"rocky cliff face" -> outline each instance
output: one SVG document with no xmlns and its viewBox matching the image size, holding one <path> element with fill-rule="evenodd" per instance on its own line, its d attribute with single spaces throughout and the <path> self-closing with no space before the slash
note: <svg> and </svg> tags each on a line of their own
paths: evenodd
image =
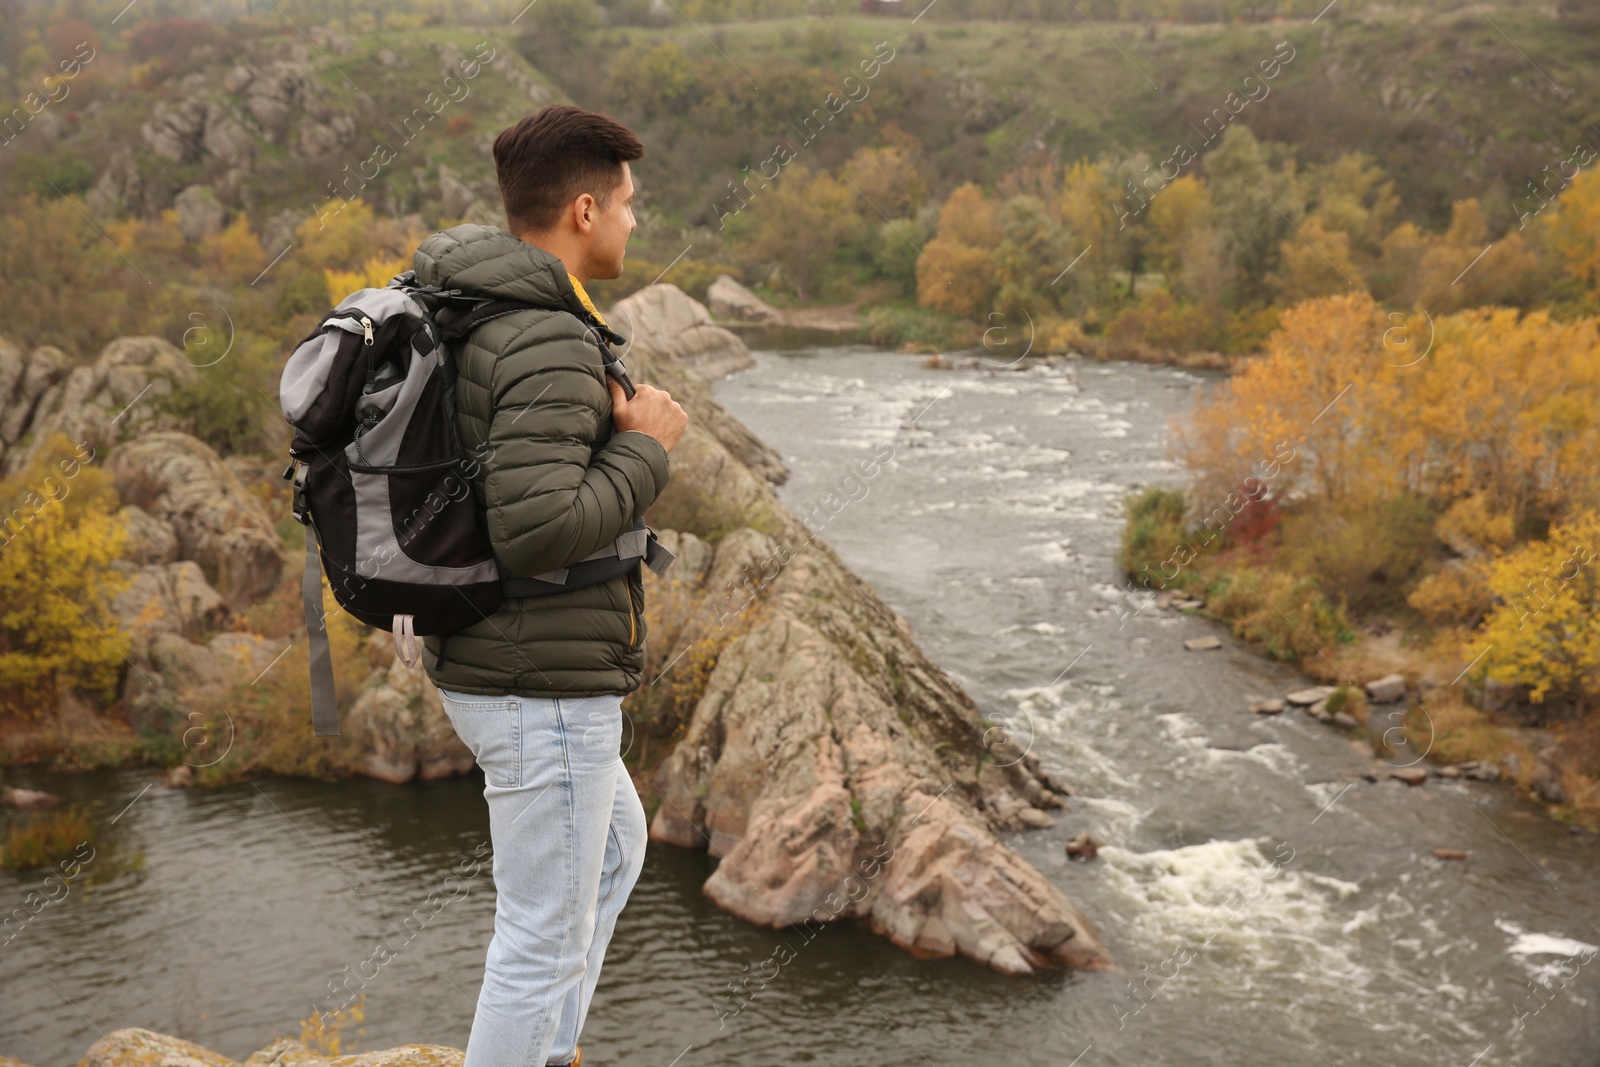
<svg viewBox="0 0 1600 1067">
<path fill-rule="evenodd" d="M 1064 894 L 1000 841 L 996 833 L 1049 824 L 1067 789 L 1006 739 L 987 734 L 973 701 L 913 642 L 908 625 L 776 499 L 770 472 L 742 458 L 749 433 L 710 397 L 706 377 L 749 359 L 739 339 L 702 319 L 701 307 L 671 286 L 655 286 L 621 302 L 609 315 L 632 340 L 627 361 L 638 379 L 660 385 L 680 399 L 695 421 L 672 457 L 673 480 L 648 517 L 656 527 L 674 527 L 680 562 L 651 591 L 677 610 L 651 633 L 671 637 L 650 650 L 653 677 L 705 636 L 737 624 L 739 635 L 722 647 L 679 741 L 646 791 L 659 805 L 650 828 L 654 840 L 707 850 L 722 860 L 704 889 L 720 906 L 753 922 L 778 927 L 860 917 L 902 946 L 933 955 L 964 954 L 1007 973 L 1025 974 L 1053 964 L 1101 968 L 1111 962 L 1090 924 Z"/>
</svg>

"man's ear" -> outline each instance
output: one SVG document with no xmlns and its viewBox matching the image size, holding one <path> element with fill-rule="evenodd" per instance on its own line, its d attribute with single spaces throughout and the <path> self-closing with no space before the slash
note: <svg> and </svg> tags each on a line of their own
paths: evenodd
<svg viewBox="0 0 1600 1067">
<path fill-rule="evenodd" d="M 579 233 L 586 235 L 592 230 L 599 212 L 598 205 L 593 196 L 588 193 L 582 193 L 574 200 L 571 206 L 572 216 L 575 227 Z"/>
</svg>

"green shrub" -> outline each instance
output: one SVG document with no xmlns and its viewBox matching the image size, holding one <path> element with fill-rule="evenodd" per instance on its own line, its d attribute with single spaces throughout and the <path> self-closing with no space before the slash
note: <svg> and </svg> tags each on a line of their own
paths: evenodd
<svg viewBox="0 0 1600 1067">
<path fill-rule="evenodd" d="M 1382 500 L 1345 499 L 1284 513 L 1279 564 L 1290 572 L 1315 575 L 1323 594 L 1359 617 L 1377 612 L 1400 610 L 1435 552 L 1436 537 L 1433 532 L 1437 511 L 1430 502 L 1414 497 L 1399 497 Z"/>
<path fill-rule="evenodd" d="M 1245 568 L 1219 577 L 1207 588 L 1207 608 L 1229 624 L 1234 634 L 1264 650 L 1269 657 L 1288 662 L 1300 662 L 1313 658 L 1335 646 L 1355 640 L 1355 633 L 1342 609 L 1328 601 L 1313 578 L 1291 574 L 1279 569 L 1268 572 Z"/>
<path fill-rule="evenodd" d="M 896 348 L 910 347 L 916 350 L 943 350 L 973 343 L 973 327 L 958 317 L 931 309 L 912 306 L 886 306 L 871 309 L 866 316 L 867 336 L 870 343 Z"/>
<path fill-rule="evenodd" d="M 1163 563 L 1173 557 L 1176 549 L 1189 540 L 1185 530 L 1186 503 L 1182 492 L 1151 486 L 1140 493 L 1125 497 L 1124 504 L 1126 516 L 1118 562 L 1129 577 L 1153 590 L 1159 590 L 1169 585 L 1183 588 L 1199 579 L 1192 566 L 1185 566 L 1173 577 L 1163 570 Z"/>
<path fill-rule="evenodd" d="M 36 815 L 13 824 L 8 828 L 0 866 L 16 870 L 49 866 L 72 854 L 74 848 L 89 838 L 90 830 L 88 817 L 75 806 L 62 810 Z"/>
<path fill-rule="evenodd" d="M 199 367 L 193 382 L 162 399 L 162 409 L 192 423 L 195 435 L 223 454 L 278 451 L 286 444 L 284 423 L 275 403 L 280 372 L 279 346 L 269 339 L 240 333 L 227 355 L 213 365 Z"/>
</svg>

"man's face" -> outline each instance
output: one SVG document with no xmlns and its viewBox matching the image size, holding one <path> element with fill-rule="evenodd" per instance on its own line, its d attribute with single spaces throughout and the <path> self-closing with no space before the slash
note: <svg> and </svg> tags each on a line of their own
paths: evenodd
<svg viewBox="0 0 1600 1067">
<path fill-rule="evenodd" d="M 636 225 L 632 207 L 635 191 L 628 163 L 623 162 L 621 182 L 613 190 L 603 206 L 597 204 L 589 244 L 590 274 L 595 279 L 612 279 L 620 277 L 623 272 L 626 244 Z"/>
</svg>

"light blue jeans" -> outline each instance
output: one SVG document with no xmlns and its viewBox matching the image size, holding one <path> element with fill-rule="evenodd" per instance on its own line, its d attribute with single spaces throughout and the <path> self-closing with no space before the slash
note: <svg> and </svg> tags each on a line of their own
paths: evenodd
<svg viewBox="0 0 1600 1067">
<path fill-rule="evenodd" d="M 484 773 L 493 853 L 492 869 L 496 891 L 495 930 L 487 951 L 484 975 L 463 1067 L 538 1067 L 572 1062 L 618 915 L 642 871 L 648 832 L 642 804 L 619 755 L 623 728 L 620 695 L 574 698 L 488 697 L 441 691 L 445 711 Z"/>
</svg>

